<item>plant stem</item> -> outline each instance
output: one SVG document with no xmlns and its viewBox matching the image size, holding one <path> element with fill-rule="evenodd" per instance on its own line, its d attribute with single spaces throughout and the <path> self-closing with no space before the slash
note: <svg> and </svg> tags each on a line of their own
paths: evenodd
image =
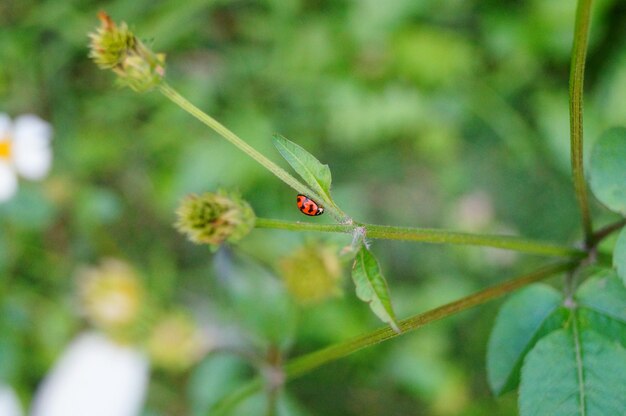
<svg viewBox="0 0 626 416">
<path fill-rule="evenodd" d="M 214 416 L 229 414 L 229 410 L 233 409 L 236 406 L 242 401 L 260 391 L 264 386 L 263 382 L 261 378 L 256 378 L 249 382 L 248 382 L 225 397 L 215 404 L 210 410 L 209 415 Z"/>
<path fill-rule="evenodd" d="M 592 236 L 591 243 L 591 247 L 595 247 L 604 239 L 614 232 L 619 230 L 626 226 L 626 219 L 622 219 L 618 221 L 610 224 L 596 231 Z"/>
<path fill-rule="evenodd" d="M 587 51 L 591 9 L 591 0 L 579 0 L 577 6 L 571 62 L 569 88 L 570 110 L 571 163 L 575 192 L 581 213 L 585 242 L 590 245 L 593 231 L 583 167 L 583 92 L 585 61 Z"/>
<path fill-rule="evenodd" d="M 451 244 L 468 245 L 498 248 L 549 256 L 574 257 L 585 257 L 585 252 L 575 248 L 513 236 L 481 234 L 473 234 L 437 229 L 389 226 L 368 224 L 322 224 L 286 221 L 262 218 L 256 218 L 256 228 L 269 228 L 296 231 L 316 231 L 327 232 L 352 233 L 361 227 L 365 228 L 366 237 L 377 239 L 389 239 L 441 244 Z"/>
<path fill-rule="evenodd" d="M 298 192 L 306 195 L 318 201 L 326 200 L 316 193 L 282 168 L 259 152 L 230 130 L 213 118 L 205 113 L 186 99 L 167 83 L 163 82 L 159 87 L 160 92 L 187 112 L 212 129 L 228 141 L 234 145 L 267 169 L 284 182 Z M 338 220 L 344 222 L 349 217 L 333 203 L 326 205 L 327 210 Z"/>
<path fill-rule="evenodd" d="M 519 276 L 508 281 L 491 287 L 458 300 L 417 315 L 410 317 L 399 322 L 402 332 L 397 333 L 387 326 L 351 340 L 336 344 L 291 360 L 285 366 L 286 382 L 304 375 L 325 364 L 347 356 L 360 350 L 407 333 L 422 327 L 430 323 L 461 312 L 499 297 L 560 272 L 570 270 L 577 266 L 578 262 L 570 261 L 549 265 L 530 273 Z M 233 408 L 238 402 L 260 390 L 263 384 L 258 377 L 235 391 L 217 403 L 210 413 L 213 415 L 220 414 Z"/>
</svg>

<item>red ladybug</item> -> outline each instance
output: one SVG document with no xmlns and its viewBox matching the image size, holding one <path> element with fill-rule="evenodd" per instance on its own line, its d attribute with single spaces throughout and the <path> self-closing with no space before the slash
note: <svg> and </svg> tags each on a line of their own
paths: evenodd
<svg viewBox="0 0 626 416">
<path fill-rule="evenodd" d="M 308 216 L 316 216 L 320 215 L 324 213 L 324 208 L 306 196 L 302 194 L 297 194 L 297 205 L 300 211 L 304 214 Z"/>
</svg>

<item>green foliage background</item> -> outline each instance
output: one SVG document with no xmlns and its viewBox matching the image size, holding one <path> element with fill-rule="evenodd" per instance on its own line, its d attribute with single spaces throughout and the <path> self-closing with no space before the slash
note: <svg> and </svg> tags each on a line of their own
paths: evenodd
<svg viewBox="0 0 626 416">
<path fill-rule="evenodd" d="M 186 242 L 173 228 L 175 205 L 186 193 L 237 187 L 261 217 L 304 220 L 296 208 L 294 192 L 157 93 L 138 94 L 113 87 L 113 78 L 87 60 L 87 34 L 97 25 L 96 12 L 103 8 L 116 20 L 126 20 L 138 35 L 168 56 L 167 80 L 189 99 L 277 162 L 281 158 L 272 147 L 272 134 L 281 133 L 303 146 L 332 168 L 334 199 L 355 218 L 374 223 L 509 233 L 566 243 L 582 238 L 570 176 L 567 86 L 575 4 L 570 0 L 488 1 L 445 0 L 343 1 L 302 0 L 233 1 L 168 1 L 6 0 L 0 3 L 0 110 L 14 116 L 32 111 L 54 124 L 54 171 L 43 184 L 22 182 L 18 197 L 0 207 L 0 377 L 15 387 L 26 401 L 67 342 L 85 326 L 74 309 L 74 269 L 107 256 L 124 258 L 141 271 L 150 295 L 164 305 L 182 304 L 211 321 L 237 323 L 241 310 L 222 294 L 211 252 Z M 486 384 L 484 353 L 497 306 L 490 304 L 324 367 L 288 385 L 285 414 L 320 415 L 516 415 L 515 395 L 492 399 Z M 542 259 L 502 251 L 378 241 L 373 244 L 388 281 L 397 314 L 402 317 L 425 310 L 530 269 Z M 626 7 L 618 0 L 598 0 L 594 5 L 586 83 L 585 119 L 586 147 L 607 127 L 626 123 L 626 25 Z M 202 414 L 208 403 L 251 370 L 233 357 L 211 357 L 186 374 L 154 373 L 145 414 Z M 294 331 L 287 336 L 291 356 L 360 334 L 381 325 L 349 288 L 342 297 L 299 310 Z M 239 247 L 272 269 L 280 257 L 306 242 L 349 245 L 350 237 L 256 229 Z M 600 224 L 618 218 L 594 204 Z M 258 328 L 273 328 L 279 315 L 267 313 Z M 243 297 L 236 305 L 257 304 L 259 299 Z M 477 200 L 479 208 L 462 209 Z"/>
</svg>

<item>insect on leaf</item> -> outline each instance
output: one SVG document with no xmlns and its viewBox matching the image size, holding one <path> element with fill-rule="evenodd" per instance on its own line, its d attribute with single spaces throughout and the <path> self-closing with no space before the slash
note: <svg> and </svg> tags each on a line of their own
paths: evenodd
<svg viewBox="0 0 626 416">
<path fill-rule="evenodd" d="M 285 159 L 310 187 L 315 192 L 326 199 L 327 201 L 331 201 L 330 193 L 331 181 L 331 173 L 328 165 L 323 164 L 310 153 L 300 146 L 280 135 L 274 135 L 273 140 L 274 145 Z"/>
<path fill-rule="evenodd" d="M 372 311 L 384 322 L 389 324 L 395 332 L 400 332 L 400 330 L 392 306 L 386 281 L 380 270 L 378 262 L 371 252 L 363 244 L 355 258 L 352 273 L 352 277 L 356 287 L 356 293 L 358 298 L 368 303 Z"/>
</svg>

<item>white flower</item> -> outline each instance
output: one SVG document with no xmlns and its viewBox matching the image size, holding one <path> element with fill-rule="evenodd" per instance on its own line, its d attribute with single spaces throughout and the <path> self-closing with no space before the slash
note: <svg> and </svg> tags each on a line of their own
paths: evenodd
<svg viewBox="0 0 626 416">
<path fill-rule="evenodd" d="M 52 130 L 49 124 L 35 115 L 27 115 L 19 116 L 12 122 L 8 115 L 0 112 L 0 202 L 8 201 L 16 192 L 18 186 L 17 175 L 30 180 L 39 180 L 44 178 L 48 173 L 51 167 L 52 157 L 50 142 L 52 135 Z"/>
<path fill-rule="evenodd" d="M 8 386 L 0 384 L 0 415 L 5 416 L 20 416 L 23 414 L 20 402 L 14 391 Z"/>
<path fill-rule="evenodd" d="M 71 343 L 50 373 L 43 382 L 35 396 L 31 416 L 134 416 L 140 413 L 146 392 L 148 380 L 148 361 L 144 354 L 135 348 L 118 345 L 98 334 L 86 333 L 79 336 Z"/>
</svg>

